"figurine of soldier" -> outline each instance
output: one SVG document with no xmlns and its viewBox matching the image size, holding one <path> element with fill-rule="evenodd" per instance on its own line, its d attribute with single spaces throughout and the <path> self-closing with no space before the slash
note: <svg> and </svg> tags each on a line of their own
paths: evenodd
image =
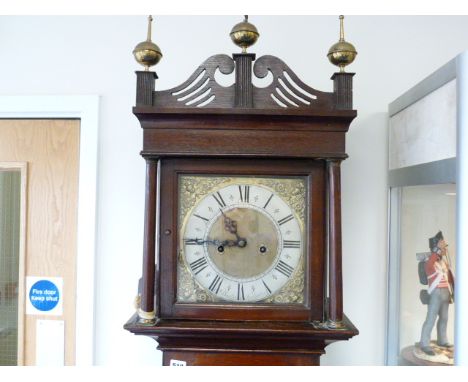
<svg viewBox="0 0 468 382">
<path fill-rule="evenodd" d="M 424 265 L 428 283 L 428 291 L 429 296 L 427 316 L 422 327 L 421 337 L 419 345 L 420 349 L 427 355 L 432 356 L 436 354 L 430 344 L 432 330 L 438 316 L 437 329 L 437 346 L 444 348 L 451 348 L 454 346 L 448 342 L 447 335 L 448 309 L 454 297 L 453 292 L 454 281 L 447 252 L 447 245 L 440 230 L 435 236 L 429 239 L 429 246 L 432 253 Z"/>
</svg>

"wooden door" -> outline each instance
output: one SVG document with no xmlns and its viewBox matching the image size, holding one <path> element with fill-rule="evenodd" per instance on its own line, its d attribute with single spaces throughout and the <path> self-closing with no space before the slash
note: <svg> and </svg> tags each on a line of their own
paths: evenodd
<svg viewBox="0 0 468 382">
<path fill-rule="evenodd" d="M 36 323 L 37 319 L 64 320 L 64 365 L 75 365 L 76 285 L 77 219 L 80 120 L 60 120 L 54 119 L 42 120 L 28 119 L 10 120 L 2 119 L 0 123 L 0 162 L 27 162 L 28 168 L 26 215 L 25 276 L 58 277 L 63 278 L 63 316 L 24 315 L 23 341 L 17 345 L 22 349 L 23 359 L 18 359 L 18 364 L 36 365 Z M 20 314 L 24 314 L 24 307 L 19 307 Z"/>
</svg>

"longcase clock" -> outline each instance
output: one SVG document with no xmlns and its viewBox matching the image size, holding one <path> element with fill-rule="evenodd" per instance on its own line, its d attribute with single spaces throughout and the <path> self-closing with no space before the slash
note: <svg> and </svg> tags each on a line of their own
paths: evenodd
<svg viewBox="0 0 468 382">
<path fill-rule="evenodd" d="M 231 56 L 223 54 L 212 56 L 200 65 L 186 82 L 169 90 L 155 91 L 156 72 L 138 70 L 136 105 L 133 110 L 143 129 L 143 149 L 141 154 L 146 161 L 146 187 L 143 274 L 140 286 L 138 312 L 124 325 L 129 332 L 154 338 L 162 351 L 164 366 L 176 362 L 191 365 L 318 365 L 320 356 L 329 343 L 350 338 L 359 332 L 343 313 L 341 250 L 340 164 L 345 158 L 345 135 L 357 112 L 352 109 L 352 74 L 343 70 L 357 55 L 353 46 L 344 40 L 342 24 L 340 41 L 330 49 L 329 59 L 342 69 L 332 76 L 334 92 L 322 92 L 307 86 L 280 58 L 269 56 L 257 57 L 245 50 L 259 38 L 258 30 L 246 19 L 232 28 L 231 39 L 244 50 Z M 139 62 L 148 67 L 158 62 L 162 55 L 160 49 L 150 41 L 150 19 L 148 40 L 138 45 L 134 52 Z M 217 69 L 223 74 L 235 73 L 235 83 L 225 88 L 214 80 Z M 272 83 L 262 89 L 252 84 L 252 76 L 263 78 L 272 74 Z"/>
</svg>

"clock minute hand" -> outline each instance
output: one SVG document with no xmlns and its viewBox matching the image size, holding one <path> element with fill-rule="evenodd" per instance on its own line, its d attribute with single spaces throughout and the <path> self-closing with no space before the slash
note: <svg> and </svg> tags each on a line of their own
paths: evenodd
<svg viewBox="0 0 468 382">
<path fill-rule="evenodd" d="M 203 244 L 205 243 L 214 245 L 218 246 L 229 247 L 245 247 L 246 243 L 246 240 L 242 238 L 238 238 L 237 240 L 229 240 L 229 239 L 221 241 L 216 239 L 212 240 L 199 240 L 198 242 L 199 244 Z"/>
<path fill-rule="evenodd" d="M 223 241 L 216 239 L 208 239 L 206 240 L 197 238 L 195 239 L 186 239 L 186 243 L 188 243 L 198 245 L 209 244 L 217 246 L 226 246 L 230 247 L 235 246 L 237 245 L 237 241 L 233 240 L 223 240 Z"/>
<path fill-rule="evenodd" d="M 198 245 L 208 244 L 217 245 L 225 245 L 225 241 L 221 241 L 216 239 L 211 240 L 211 239 L 206 240 L 200 239 L 196 238 L 198 239 L 193 239 L 193 242 Z"/>
<path fill-rule="evenodd" d="M 232 240 L 226 239 L 228 240 L 209 239 L 205 240 L 197 238 L 195 239 L 185 239 L 186 244 L 193 244 L 197 245 L 210 244 L 215 246 L 230 247 L 241 247 L 241 248 L 246 246 L 246 240 L 242 238 L 238 237 L 237 240 Z"/>
</svg>

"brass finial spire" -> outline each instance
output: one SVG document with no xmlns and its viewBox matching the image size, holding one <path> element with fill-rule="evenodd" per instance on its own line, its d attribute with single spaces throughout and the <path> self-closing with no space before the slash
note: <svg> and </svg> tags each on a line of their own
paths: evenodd
<svg viewBox="0 0 468 382">
<path fill-rule="evenodd" d="M 155 65 L 159 62 L 162 57 L 162 54 L 160 49 L 156 44 L 151 41 L 151 35 L 152 33 L 151 26 L 153 18 L 150 14 L 148 17 L 148 23 L 147 40 L 140 43 L 136 45 L 135 49 L 133 50 L 133 54 L 137 62 L 144 66 L 146 71 L 148 71 L 150 67 Z"/>
<path fill-rule="evenodd" d="M 327 55 L 330 62 L 340 68 L 340 72 L 344 72 L 345 67 L 353 62 L 357 54 L 355 47 L 350 43 L 345 41 L 344 34 L 344 15 L 339 15 L 340 23 L 340 38 L 338 42 L 333 45 L 329 50 Z"/>
<path fill-rule="evenodd" d="M 342 15 L 339 16 L 340 22 L 340 42 L 344 42 L 344 16 Z"/>
<path fill-rule="evenodd" d="M 149 15 L 148 18 L 148 23 L 147 40 L 145 41 L 151 42 L 152 30 L 152 23 L 153 19 L 152 15 Z"/>
<path fill-rule="evenodd" d="M 242 48 L 242 53 L 247 53 L 246 49 L 251 46 L 258 40 L 259 34 L 257 28 L 252 24 L 248 20 L 248 15 L 245 15 L 243 21 L 235 25 L 230 32 L 230 36 L 233 42 L 238 46 Z"/>
</svg>

